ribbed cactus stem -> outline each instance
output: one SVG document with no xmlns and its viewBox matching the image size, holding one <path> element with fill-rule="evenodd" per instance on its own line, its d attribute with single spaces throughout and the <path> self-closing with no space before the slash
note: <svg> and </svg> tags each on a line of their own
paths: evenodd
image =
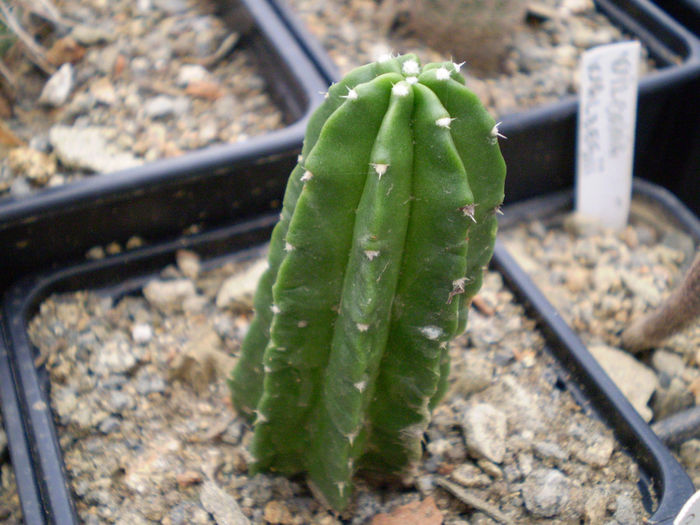
<svg viewBox="0 0 700 525">
<path fill-rule="evenodd" d="M 446 391 L 449 362 L 447 350 L 449 340 L 464 328 L 470 299 L 480 286 L 483 269 L 491 257 L 496 230 L 496 213 L 503 198 L 505 167 L 498 148 L 495 124 L 473 93 L 467 89 L 455 63 L 420 65 L 414 55 L 382 60 L 355 70 L 329 90 L 328 97 L 311 118 L 299 163 L 290 177 L 280 221 L 272 235 L 268 269 L 260 281 L 255 300 L 256 312 L 231 381 L 235 406 L 254 421 L 255 431 L 251 451 L 256 460 L 252 471 L 305 472 L 315 492 L 337 511 L 348 505 L 353 475 L 359 468 L 397 475 L 406 472 L 420 456 L 422 435 L 429 421 L 430 411 Z"/>
</svg>

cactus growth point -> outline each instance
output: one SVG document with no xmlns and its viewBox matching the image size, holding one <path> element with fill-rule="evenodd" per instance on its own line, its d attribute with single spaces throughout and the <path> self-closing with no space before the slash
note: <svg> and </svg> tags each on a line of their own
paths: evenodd
<svg viewBox="0 0 700 525">
<path fill-rule="evenodd" d="M 358 469 L 399 475 L 409 470 L 421 454 L 421 441 L 433 408 L 446 391 L 449 368 L 448 341 L 465 327 L 469 302 L 481 285 L 483 271 L 492 254 L 497 225 L 496 215 L 503 198 L 505 167 L 497 142 L 498 128 L 474 94 L 466 88 L 458 66 L 450 62 L 420 66 L 414 55 L 386 59 L 358 68 L 329 89 L 328 96 L 310 120 L 299 163 L 290 176 L 278 225 L 272 234 L 268 268 L 259 283 L 254 302 L 256 311 L 231 380 L 234 405 L 254 423 L 252 472 L 306 473 L 314 491 L 337 511 L 345 508 L 350 497 L 352 476 Z"/>
</svg>

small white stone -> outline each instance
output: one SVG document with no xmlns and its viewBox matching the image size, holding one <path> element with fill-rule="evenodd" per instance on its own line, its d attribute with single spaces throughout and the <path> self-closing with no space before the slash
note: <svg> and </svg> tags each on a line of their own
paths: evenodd
<svg viewBox="0 0 700 525">
<path fill-rule="evenodd" d="M 151 341 L 153 336 L 153 332 L 152 328 L 149 324 L 143 323 L 134 324 L 131 331 L 133 340 L 137 344 L 145 344 Z"/>
<path fill-rule="evenodd" d="M 39 103 L 55 107 L 59 107 L 66 103 L 72 90 L 74 85 L 73 68 L 71 64 L 67 62 L 60 67 L 49 79 L 46 83 L 39 97 Z"/>
<path fill-rule="evenodd" d="M 377 250 L 365 250 L 364 253 L 369 260 L 371 261 L 378 256 L 379 256 L 380 252 Z"/>
<path fill-rule="evenodd" d="M 436 70 L 436 78 L 439 80 L 446 80 L 450 78 L 450 73 L 448 69 L 444 67 L 441 67 Z"/>
<path fill-rule="evenodd" d="M 431 340 L 436 340 L 443 334 L 443 330 L 436 326 L 431 325 L 421 328 L 420 331 L 425 337 Z"/>
<path fill-rule="evenodd" d="M 374 170 L 377 175 L 378 175 L 379 179 L 387 172 L 389 166 L 388 164 L 376 163 L 371 163 L 370 165 Z"/>
<path fill-rule="evenodd" d="M 369 324 L 357 323 L 356 322 L 356 326 L 359 332 L 366 332 L 369 328 Z"/>
<path fill-rule="evenodd" d="M 405 83 L 398 83 L 393 86 L 392 90 L 392 94 L 393 94 L 400 97 L 407 96 L 409 93 L 409 86 Z"/>
<path fill-rule="evenodd" d="M 441 127 L 446 129 L 450 129 L 450 126 L 451 122 L 455 119 L 448 117 L 444 117 L 436 120 L 435 124 L 439 127 Z"/>
<path fill-rule="evenodd" d="M 302 176 L 300 180 L 304 182 L 305 182 L 312 179 L 313 178 L 313 174 L 308 170 L 306 170 Z"/>
<path fill-rule="evenodd" d="M 402 69 L 403 73 L 407 75 L 416 75 L 420 73 L 420 67 L 418 63 L 414 60 L 408 60 L 403 64 Z"/>
</svg>

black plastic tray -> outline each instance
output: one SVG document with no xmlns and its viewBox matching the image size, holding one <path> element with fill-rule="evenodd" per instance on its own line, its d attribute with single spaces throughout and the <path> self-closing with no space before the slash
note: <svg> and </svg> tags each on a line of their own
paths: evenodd
<svg viewBox="0 0 700 525">
<path fill-rule="evenodd" d="M 257 59 L 260 71 L 266 78 L 269 92 L 284 111 L 287 127 L 236 144 L 215 146 L 119 172 L 97 175 L 64 186 L 43 190 L 22 199 L 2 199 L 0 207 L 0 289 L 20 275 L 46 268 L 50 265 L 80 259 L 90 247 L 124 241 L 135 235 L 148 239 L 177 238 L 188 226 L 204 227 L 252 217 L 278 207 L 288 174 L 294 165 L 304 136 L 307 119 L 320 101 L 327 85 L 299 43 L 266 0 L 237 0 L 221 3 L 222 16 L 234 29 L 239 31 Z"/>
<path fill-rule="evenodd" d="M 640 79 L 635 152 L 635 172 L 637 176 L 657 183 L 673 191 L 696 213 L 700 213 L 700 133 L 698 119 L 698 91 L 700 87 L 700 40 L 649 0 L 595 0 L 597 8 L 621 28 L 640 40 L 661 68 Z M 508 168 L 505 195 L 508 203 L 571 187 L 573 183 L 577 106 L 577 97 L 570 96 L 558 102 L 523 112 L 504 116 L 500 128 L 507 139 L 500 143 Z M 270 0 L 298 37 L 305 49 L 329 83 L 339 80 L 338 70 L 320 43 L 308 37 L 306 29 L 283 0 Z"/>
<path fill-rule="evenodd" d="M 60 270 L 24 278 L 10 288 L 0 303 L 0 318 L 3 337 L 0 341 L 0 375 L 3 391 L 3 408 L 9 433 L 24 512 L 28 523 L 77 523 L 70 490 L 65 476 L 48 397 L 49 384 L 46 371 L 33 365 L 37 354 L 27 336 L 27 323 L 43 299 L 52 293 L 83 289 L 107 288 L 121 292 L 136 289 L 151 276 L 174 261 L 176 250 L 184 248 L 192 250 L 209 260 L 235 253 L 259 253 L 259 248 L 268 238 L 278 215 L 273 214 L 206 233 L 110 257 L 104 260 L 87 262 Z M 590 408 L 606 422 L 626 449 L 641 466 L 640 486 L 645 494 L 652 485 L 659 502 L 649 523 L 669 524 L 693 492 L 692 483 L 681 467 L 606 375 L 578 338 L 498 242 L 492 264 L 504 277 L 516 294 L 535 315 L 548 342 L 548 347 L 563 369 L 563 380 L 584 407 Z M 636 191 L 655 196 L 660 193 L 672 204 L 679 204 L 668 192 L 639 183 Z M 554 196 L 547 205 L 563 206 L 571 196 Z M 696 220 L 689 212 L 678 214 L 675 206 L 669 211 L 684 221 Z"/>
<path fill-rule="evenodd" d="M 671 524 L 685 502 L 694 492 L 693 484 L 682 468 L 672 457 L 668 449 L 636 411 L 604 371 L 560 313 L 555 309 L 525 272 L 519 266 L 498 240 L 494 256 L 494 264 L 538 321 L 546 337 L 561 342 L 552 346 L 560 363 L 569 374 L 585 399 L 589 400 L 595 412 L 613 428 L 617 437 L 643 468 L 659 498 L 659 505 L 649 523 Z M 636 178 L 634 182 L 634 196 L 661 206 L 666 219 L 687 233 L 700 245 L 700 220 L 669 191 L 659 186 Z M 501 224 L 502 229 L 520 222 L 548 217 L 555 213 L 571 209 L 573 204 L 573 192 L 565 191 L 517 203 L 507 209 Z"/>
</svg>

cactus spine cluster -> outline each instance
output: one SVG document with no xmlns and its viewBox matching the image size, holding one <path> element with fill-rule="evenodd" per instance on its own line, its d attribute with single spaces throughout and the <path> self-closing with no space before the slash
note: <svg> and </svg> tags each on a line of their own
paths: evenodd
<svg viewBox="0 0 700 525">
<path fill-rule="evenodd" d="M 352 476 L 359 470 L 401 475 L 421 456 L 421 441 L 433 408 L 446 391 L 449 368 L 448 341 L 464 329 L 470 300 L 481 285 L 483 271 L 492 254 L 497 225 L 496 215 L 503 198 L 505 167 L 497 142 L 498 128 L 474 94 L 466 88 L 457 63 L 433 63 L 421 67 L 414 55 L 387 58 L 356 69 L 330 88 L 328 96 L 310 120 L 300 159 L 289 180 L 279 221 L 271 238 L 268 270 L 261 278 L 254 302 L 256 312 L 231 379 L 234 405 L 254 423 L 252 472 L 306 473 L 313 491 L 335 510 L 344 510 L 350 497 Z"/>
</svg>

